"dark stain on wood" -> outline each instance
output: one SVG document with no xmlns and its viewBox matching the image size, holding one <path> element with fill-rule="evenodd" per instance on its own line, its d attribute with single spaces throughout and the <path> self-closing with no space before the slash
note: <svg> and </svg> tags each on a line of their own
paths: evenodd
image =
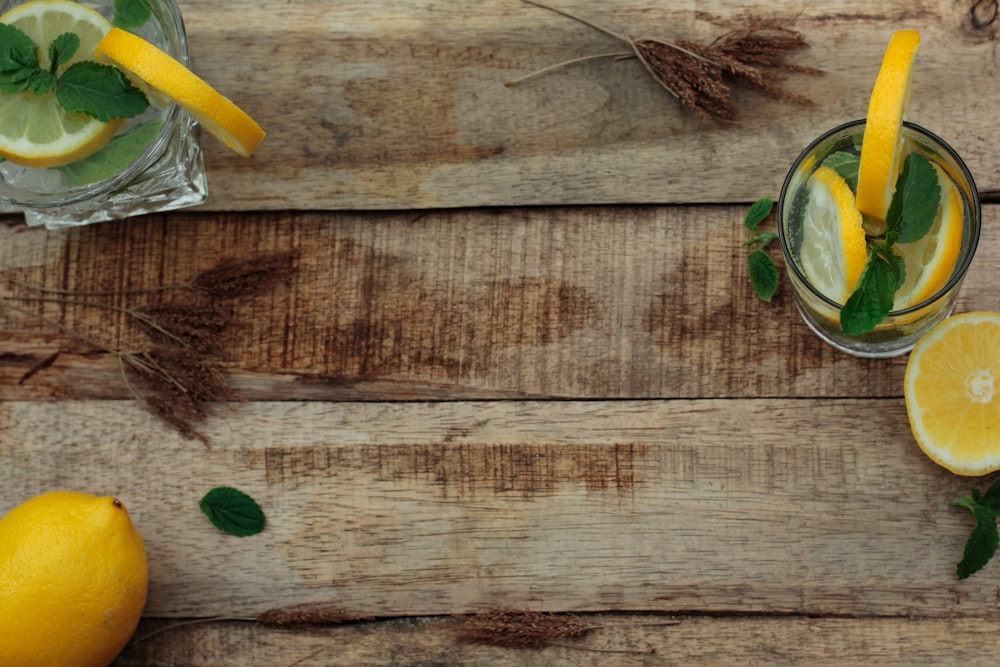
<svg viewBox="0 0 1000 667">
<path fill-rule="evenodd" d="M 478 444 L 441 442 L 430 444 L 411 444 L 358 447 L 342 446 L 319 446 L 288 449 L 274 446 L 262 452 L 248 452 L 249 463 L 255 467 L 264 466 L 269 485 L 292 486 L 316 477 L 334 477 L 347 473 L 361 472 L 371 475 L 374 484 L 432 486 L 442 497 L 470 499 L 511 495 L 526 497 L 555 495 L 563 486 L 580 486 L 593 493 L 629 494 L 641 482 L 636 463 L 647 455 L 647 446 L 633 443 L 614 443 L 606 445 L 553 444 Z"/>
</svg>

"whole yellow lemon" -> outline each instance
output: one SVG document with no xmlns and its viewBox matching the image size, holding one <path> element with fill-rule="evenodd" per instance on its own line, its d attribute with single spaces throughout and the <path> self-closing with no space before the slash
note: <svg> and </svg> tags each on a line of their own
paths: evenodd
<svg viewBox="0 0 1000 667">
<path fill-rule="evenodd" d="M 22 667 L 107 667 L 121 651 L 136 628 L 146 601 L 148 574 L 145 546 L 123 504 L 117 498 L 62 491 L 41 494 L 16 507 L 0 520 L 0 665 Z"/>
</svg>

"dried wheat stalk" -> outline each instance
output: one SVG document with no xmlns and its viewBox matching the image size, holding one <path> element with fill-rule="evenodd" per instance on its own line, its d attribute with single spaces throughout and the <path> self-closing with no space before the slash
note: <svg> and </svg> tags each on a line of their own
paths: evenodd
<svg viewBox="0 0 1000 667">
<path fill-rule="evenodd" d="M 681 104 L 703 118 L 732 122 L 738 118 L 738 107 L 733 95 L 733 85 L 743 85 L 776 99 L 781 99 L 804 105 L 815 104 L 809 98 L 786 90 L 778 83 L 785 79 L 785 71 L 821 76 L 822 70 L 791 64 L 786 60 L 791 52 L 807 47 L 808 43 L 800 33 L 776 21 L 753 20 L 744 27 L 728 32 L 707 45 L 684 40 L 668 40 L 656 38 L 634 38 L 621 34 L 573 14 L 533 0 L 521 0 L 529 4 L 563 15 L 625 42 L 631 50 L 580 58 L 550 66 L 506 83 L 510 86 L 570 64 L 601 58 L 637 58 L 652 78 L 677 99 Z"/>
</svg>

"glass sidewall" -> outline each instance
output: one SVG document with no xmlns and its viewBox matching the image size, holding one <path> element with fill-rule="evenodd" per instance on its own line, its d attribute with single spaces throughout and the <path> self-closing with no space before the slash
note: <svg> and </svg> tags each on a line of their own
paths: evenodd
<svg viewBox="0 0 1000 667">
<path fill-rule="evenodd" d="M 956 270 L 944 288 L 930 299 L 907 309 L 893 312 L 871 332 L 856 336 L 847 336 L 840 327 L 840 305 L 823 295 L 810 284 L 795 257 L 791 213 L 798 194 L 817 165 L 845 140 L 863 133 L 865 120 L 856 120 L 836 127 L 823 134 L 807 147 L 794 162 L 785 179 L 778 202 L 778 227 L 779 239 L 796 305 L 806 325 L 822 339 L 841 351 L 860 357 L 891 357 L 908 352 L 925 332 L 952 314 L 963 280 L 977 248 L 981 226 L 981 207 L 977 188 L 967 166 L 950 146 L 937 136 L 925 129 L 912 123 L 904 123 L 904 134 L 935 154 L 933 158 L 945 167 L 955 182 L 962 190 L 969 207 L 968 228 L 964 230 L 963 243 Z"/>
</svg>

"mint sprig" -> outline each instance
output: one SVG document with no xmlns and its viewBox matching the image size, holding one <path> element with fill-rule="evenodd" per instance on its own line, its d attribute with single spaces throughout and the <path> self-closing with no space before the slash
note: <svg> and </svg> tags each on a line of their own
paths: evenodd
<svg viewBox="0 0 1000 667">
<path fill-rule="evenodd" d="M 131 30 L 141 26 L 151 17 L 151 8 L 146 0 L 115 0 L 115 16 L 113 22 L 114 26 L 124 29 Z"/>
<path fill-rule="evenodd" d="M 936 170 L 927 158 L 919 153 L 914 152 L 907 155 L 903 168 L 897 179 L 895 191 L 886 218 L 886 231 L 881 239 L 869 240 L 869 259 L 856 287 L 841 310 L 840 319 L 842 330 L 849 335 L 858 335 L 872 331 L 891 312 L 896 292 L 905 280 L 905 267 L 903 259 L 892 250 L 895 243 L 912 243 L 926 235 L 933 225 L 940 205 L 941 191 Z"/>
<path fill-rule="evenodd" d="M 966 507 L 973 513 L 975 525 L 968 538 L 963 551 L 963 557 L 956 567 L 956 574 L 959 579 L 965 579 L 979 571 L 991 560 L 1000 544 L 1000 532 L 997 525 L 997 520 L 1000 515 L 1000 479 L 996 479 L 984 494 L 974 487 L 969 495 L 951 502 L 949 507 Z"/>
<path fill-rule="evenodd" d="M 773 232 L 759 232 L 758 228 L 760 224 L 770 216 L 773 206 L 773 200 L 767 196 L 756 201 L 751 207 L 744 221 L 744 227 L 751 232 L 756 232 L 754 236 L 744 243 L 744 247 L 750 251 L 748 257 L 748 268 L 752 284 L 758 297 L 767 302 L 771 301 L 777 289 L 778 283 L 778 273 L 775 262 L 764 249 L 779 236 Z"/>
<path fill-rule="evenodd" d="M 48 69 L 41 68 L 38 57 L 39 46 L 23 31 L 9 24 L 0 24 L 0 93 L 21 93 L 29 90 L 39 96 L 54 93 L 59 103 L 67 113 L 82 113 L 105 122 L 115 118 L 131 118 L 145 111 L 149 103 L 144 93 L 130 83 L 121 71 L 114 67 L 90 61 L 81 61 L 66 65 L 80 47 L 79 37 L 72 33 L 65 33 L 56 37 L 48 47 L 48 53 L 51 64 Z"/>
</svg>

